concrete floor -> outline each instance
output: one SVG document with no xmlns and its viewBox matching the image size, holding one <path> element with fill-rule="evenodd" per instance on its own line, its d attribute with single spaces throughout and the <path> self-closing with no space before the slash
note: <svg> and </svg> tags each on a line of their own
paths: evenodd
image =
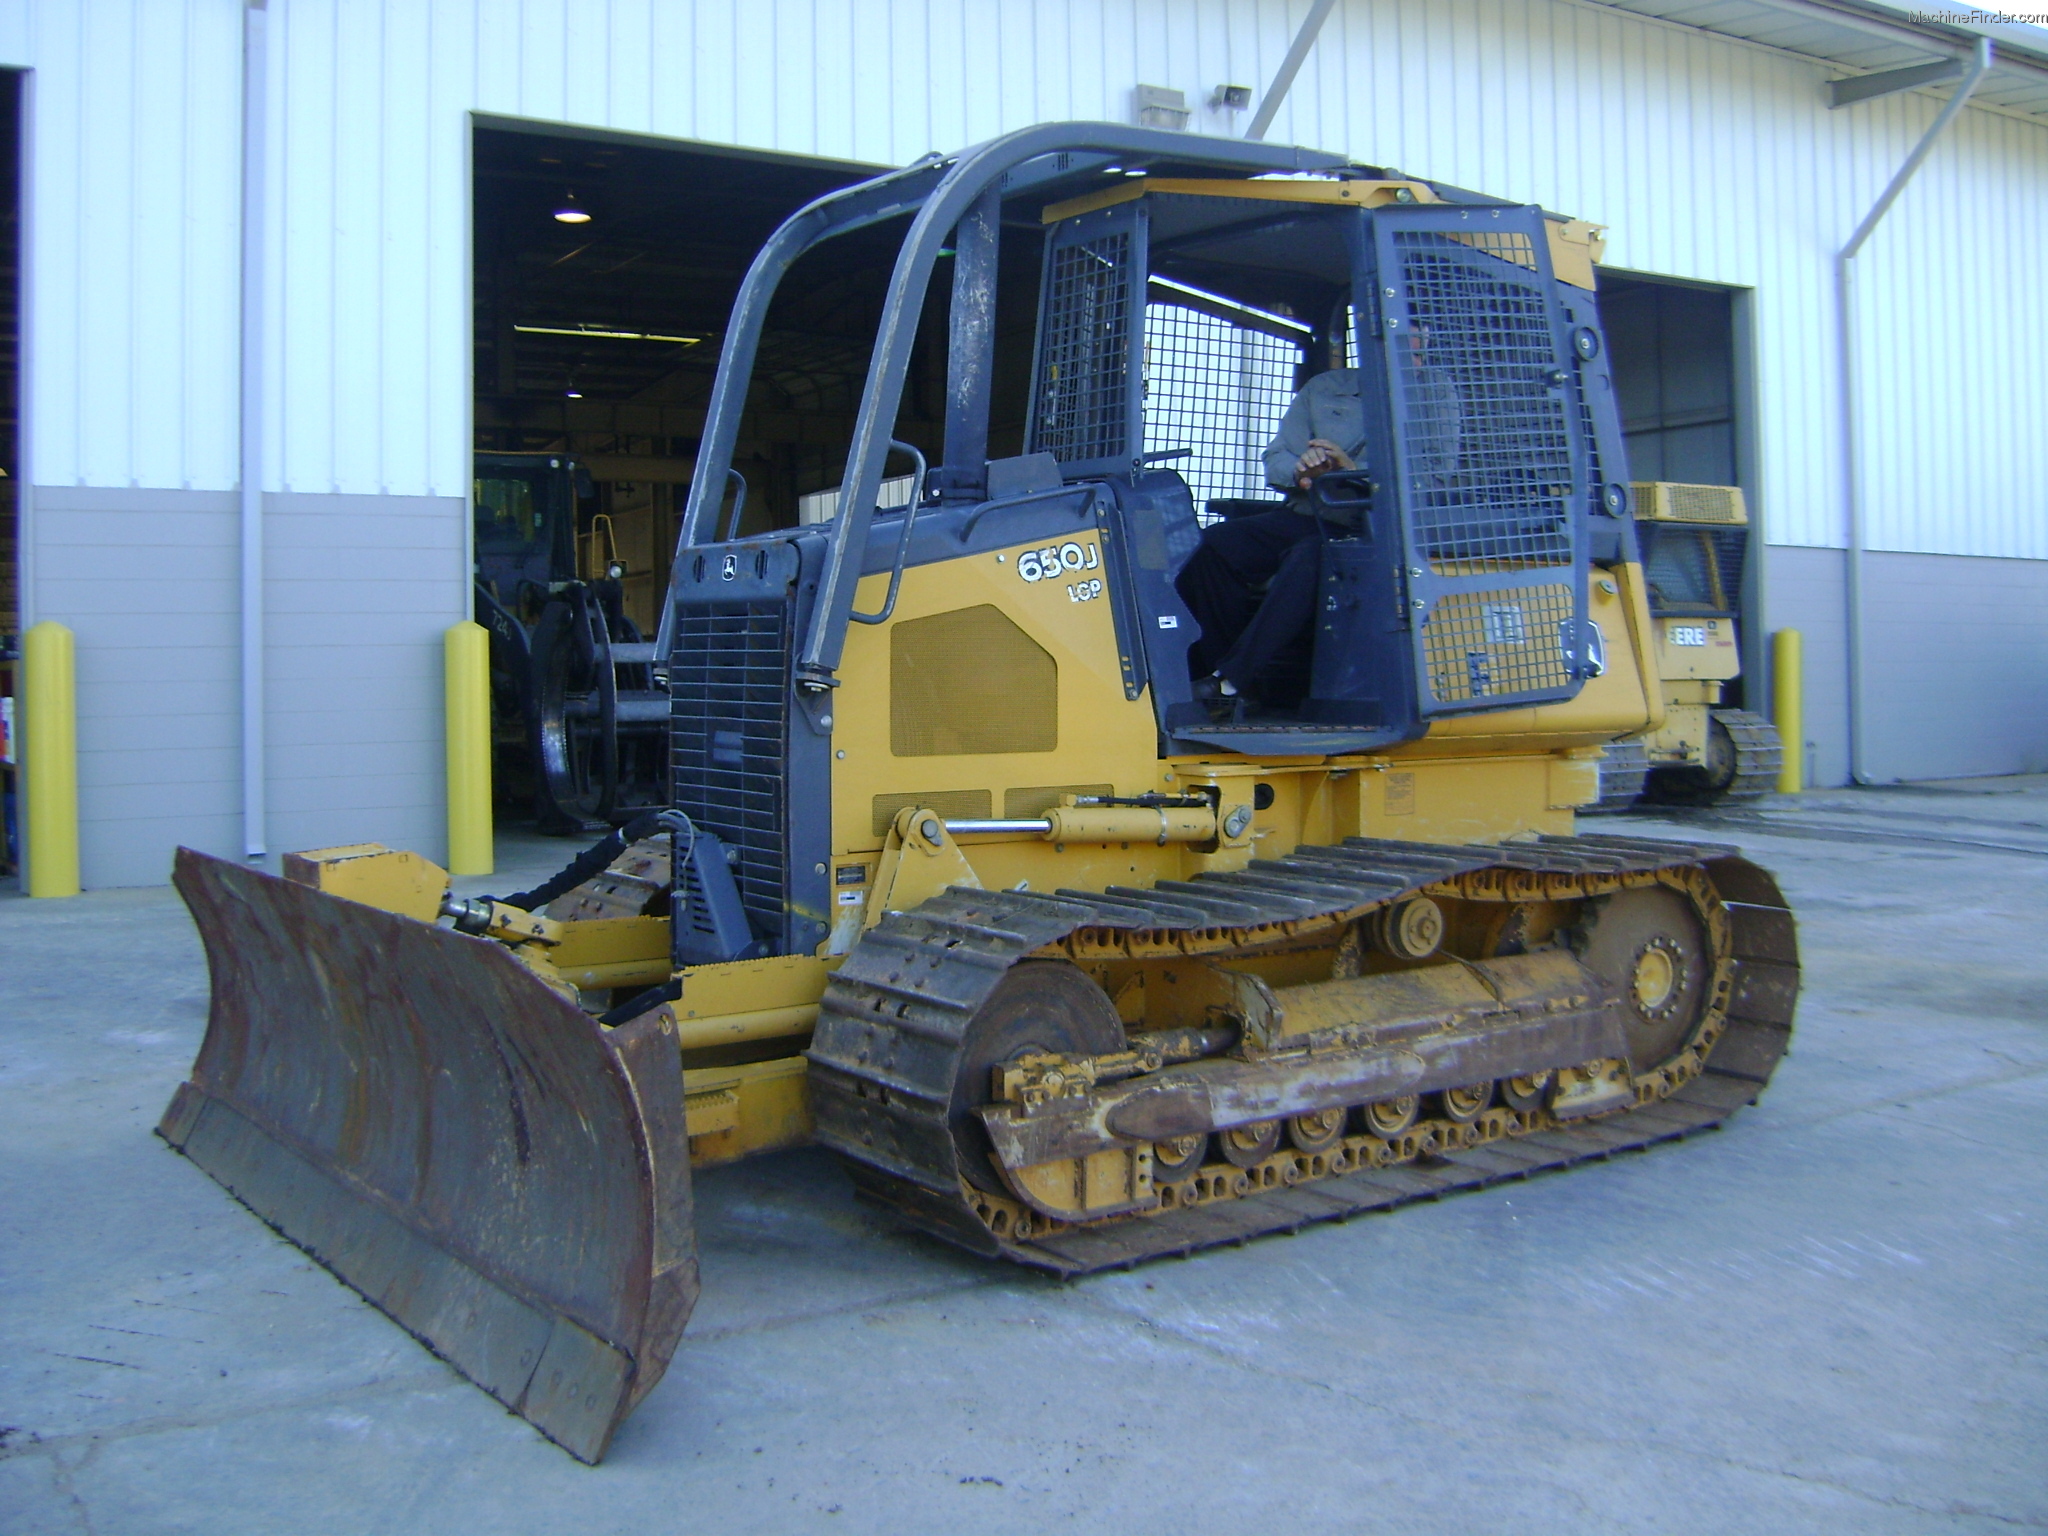
<svg viewBox="0 0 2048 1536">
<path fill-rule="evenodd" d="M 1715 1134 L 1598 1166 L 1068 1286 L 958 1256 L 856 1205 L 830 1159 L 807 1151 L 707 1174 L 698 1184 L 705 1295 L 671 1371 L 595 1470 L 580 1467 L 424 1352 L 149 1135 L 202 1030 L 207 982 L 190 926 L 168 891 L 107 892 L 59 903 L 0 897 L 0 1524 L 4 1532 L 777 1532 L 1400 1530 L 1967 1532 L 2048 1525 L 2048 943 L 2048 781 L 1810 795 L 1731 818 L 1607 824 L 1740 841 L 1779 872 L 1801 915 L 1808 981 L 1794 1048 L 1764 1101 Z M 560 854 L 529 842 L 509 851 L 526 867 Z"/>
</svg>

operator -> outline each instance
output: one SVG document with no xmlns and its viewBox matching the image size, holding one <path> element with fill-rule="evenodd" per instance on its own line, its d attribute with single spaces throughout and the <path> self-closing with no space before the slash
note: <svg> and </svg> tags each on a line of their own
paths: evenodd
<svg viewBox="0 0 2048 1536">
<path fill-rule="evenodd" d="M 1331 471 L 1357 469 L 1365 448 L 1365 414 L 1358 368 L 1334 368 L 1314 377 L 1296 393 L 1263 457 L 1268 485 L 1289 493 L 1289 501 L 1270 510 L 1211 523 L 1174 583 L 1201 629 L 1201 636 L 1188 650 L 1197 696 L 1209 700 L 1234 699 L 1260 677 L 1304 628 L 1312 611 L 1318 572 L 1313 543 L 1291 560 L 1289 555 L 1319 535 L 1307 496 L 1316 479 Z M 1263 602 L 1254 591 L 1261 583 L 1269 584 Z"/>
<path fill-rule="evenodd" d="M 1196 696 L 1221 715 L 1239 712 L 1242 698 L 1306 630 L 1313 613 L 1319 576 L 1319 531 L 1308 493 L 1323 474 L 1363 468 L 1365 411 L 1360 369 L 1346 367 L 1318 374 L 1297 392 L 1262 457 L 1269 486 L 1288 492 L 1288 502 L 1271 510 L 1218 521 L 1204 530 L 1200 544 L 1174 582 L 1203 633 L 1188 651 Z M 1407 452 L 1413 489 L 1424 506 L 1454 485 L 1463 449 L 1463 406 L 1455 381 L 1433 361 L 1430 326 L 1418 318 L 1406 335 Z M 1340 538 L 1353 531 L 1328 510 L 1322 516 Z"/>
</svg>

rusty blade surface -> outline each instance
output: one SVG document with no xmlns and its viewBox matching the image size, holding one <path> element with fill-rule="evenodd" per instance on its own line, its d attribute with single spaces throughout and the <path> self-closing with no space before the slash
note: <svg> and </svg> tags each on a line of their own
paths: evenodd
<svg viewBox="0 0 2048 1536">
<path fill-rule="evenodd" d="M 499 944 L 442 930 L 181 848 L 173 878 L 203 938 L 213 985 L 208 1030 L 197 1061 L 167 1110 L 158 1132 L 257 1213 L 451 1364 L 582 1461 L 598 1461 L 618 1423 L 662 1376 L 699 1292 L 680 1070 L 672 1017 L 665 1009 L 610 1031 L 540 982 Z"/>
</svg>

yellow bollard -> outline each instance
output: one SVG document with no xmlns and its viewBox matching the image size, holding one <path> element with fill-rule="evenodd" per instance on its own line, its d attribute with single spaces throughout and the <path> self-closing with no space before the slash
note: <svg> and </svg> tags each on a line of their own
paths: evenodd
<svg viewBox="0 0 2048 1536">
<path fill-rule="evenodd" d="M 494 873 L 491 764 L 491 740 L 488 630 L 467 620 L 447 629 L 445 639 L 446 736 L 449 870 L 454 875 L 481 875 Z"/>
<path fill-rule="evenodd" d="M 1803 723 L 1803 668 L 1801 631 L 1783 628 L 1772 635 L 1773 717 L 1783 746 L 1777 788 L 1780 793 L 1796 793 L 1802 790 L 1805 743 Z"/>
<path fill-rule="evenodd" d="M 32 625 L 23 638 L 23 748 L 28 894 L 33 897 L 65 897 L 80 894 L 76 737 L 74 636 L 67 627 L 52 620 Z"/>
</svg>

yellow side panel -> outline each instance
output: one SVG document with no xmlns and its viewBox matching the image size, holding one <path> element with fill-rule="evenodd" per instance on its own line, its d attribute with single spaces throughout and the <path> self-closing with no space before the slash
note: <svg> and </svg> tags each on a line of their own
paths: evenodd
<svg viewBox="0 0 2048 1536">
<path fill-rule="evenodd" d="M 680 974 L 683 994 L 673 1006 L 679 1021 L 815 1004 L 821 998 L 827 975 L 839 962 L 810 956 L 792 955 L 685 968 Z"/>
<path fill-rule="evenodd" d="M 1656 726 L 1664 708 L 1661 689 L 1644 686 L 1652 637 L 1640 566 L 1628 565 L 1593 573 L 1589 611 L 1603 634 L 1606 662 L 1604 675 L 1587 681 L 1574 698 L 1560 703 L 1450 717 L 1433 723 L 1425 739 L 1393 750 L 1394 756 L 1428 757 L 1487 749 L 1502 751 L 1592 746 Z"/>
<path fill-rule="evenodd" d="M 1025 544 L 906 570 L 890 624 L 852 627 L 842 661 L 833 743 L 833 848 L 838 855 L 872 854 L 882 846 L 885 811 L 905 805 L 995 806 L 1046 802 L 1061 785 L 1131 794 L 1158 787 L 1160 769 L 1151 702 L 1126 698 L 1099 537 L 1093 531 L 1044 545 Z M 997 734 L 968 728 L 976 715 L 1019 715 L 1018 728 Z M 868 611 L 881 607 L 888 577 L 866 577 L 856 600 Z M 1048 676 L 1056 689 L 1056 713 L 1045 719 L 1042 688 Z M 896 700 L 892 681 L 916 693 Z M 933 649 L 933 639 L 948 641 L 952 655 Z M 971 750 L 986 743 L 1005 750 Z"/>
<path fill-rule="evenodd" d="M 429 923 L 436 921 L 449 882 L 447 872 L 415 853 L 390 849 L 376 843 L 340 846 L 286 854 L 281 864 L 284 878 L 353 901 Z"/>
<path fill-rule="evenodd" d="M 1339 808 L 1339 833 L 1383 838 L 1440 843 L 1490 842 L 1531 833 L 1569 835 L 1573 825 L 1572 807 L 1594 799 L 1597 758 L 1569 759 L 1551 753 L 1510 756 L 1453 758 L 1430 761 L 1381 760 L 1332 788 L 1351 802 Z"/>
</svg>

